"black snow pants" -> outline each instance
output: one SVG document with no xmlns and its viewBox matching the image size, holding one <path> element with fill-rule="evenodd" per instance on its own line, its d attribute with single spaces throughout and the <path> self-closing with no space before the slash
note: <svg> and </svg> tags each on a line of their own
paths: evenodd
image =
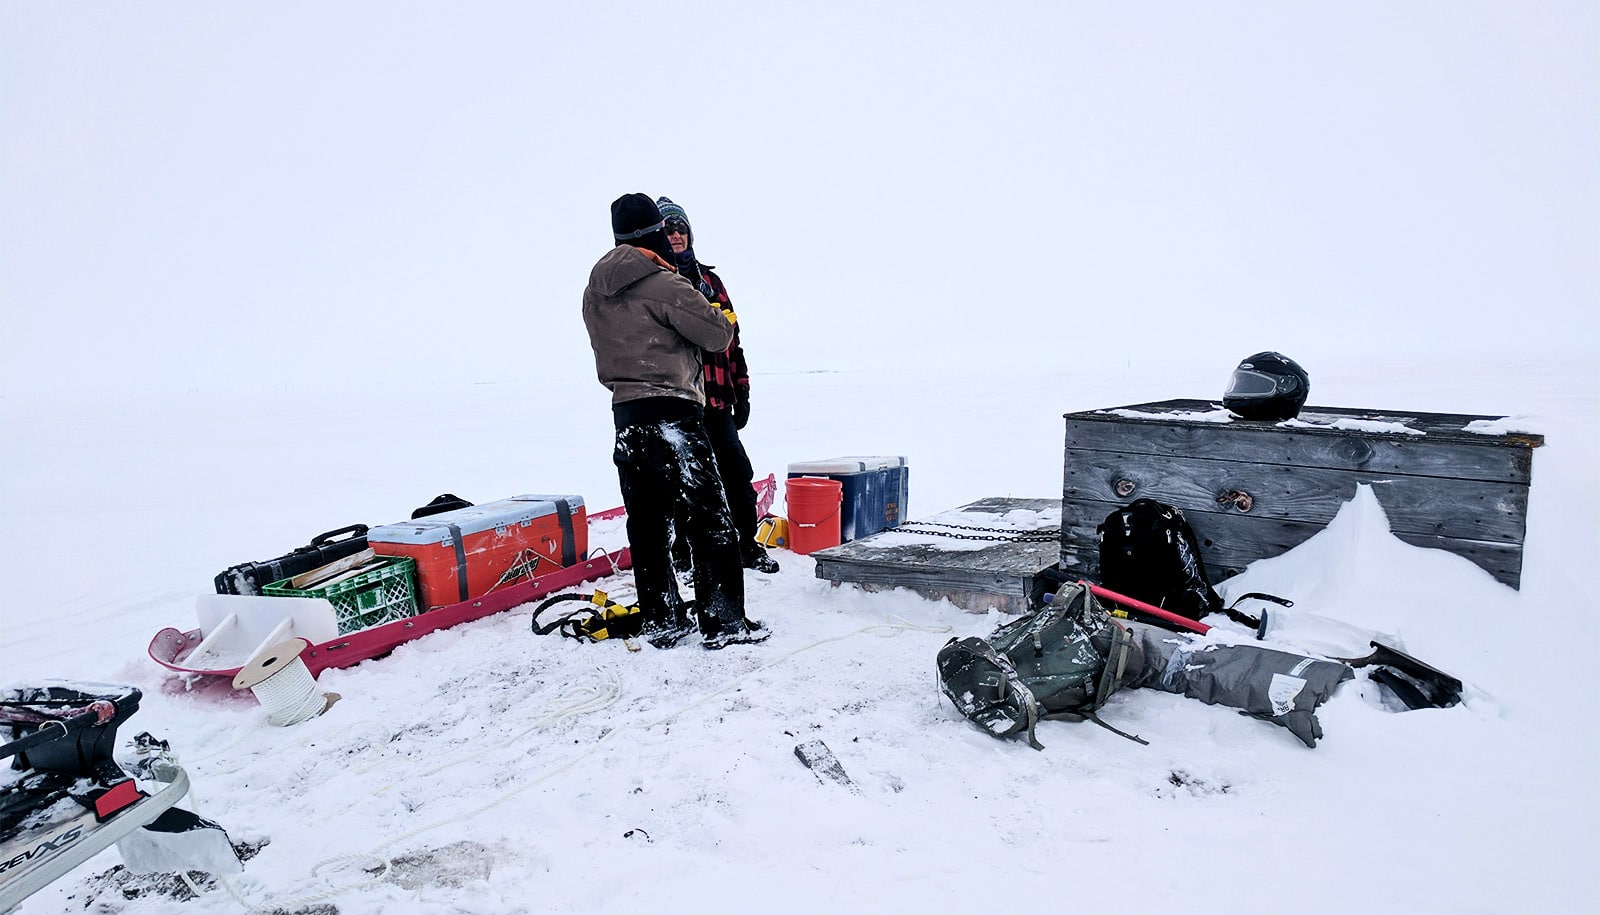
<svg viewBox="0 0 1600 915">
<path fill-rule="evenodd" d="M 690 416 L 637 420 L 626 411 L 618 410 L 614 456 L 627 517 L 627 527 L 639 604 L 647 619 L 682 621 L 683 612 L 670 559 L 671 539 L 675 518 L 680 531 L 686 536 L 694 569 L 694 590 L 701 631 L 710 633 L 744 620 L 744 584 L 740 550 L 710 442 L 698 409 Z"/>
<path fill-rule="evenodd" d="M 717 409 L 707 409 L 704 421 L 728 503 L 742 554 L 753 552 L 756 546 L 757 514 L 757 501 L 752 482 L 754 474 L 752 464 L 740 439 L 731 412 Z"/>
</svg>

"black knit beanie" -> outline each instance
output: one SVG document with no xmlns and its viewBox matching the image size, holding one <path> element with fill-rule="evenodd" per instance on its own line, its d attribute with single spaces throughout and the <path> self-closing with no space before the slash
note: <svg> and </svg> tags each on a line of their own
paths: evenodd
<svg viewBox="0 0 1600 915">
<path fill-rule="evenodd" d="M 669 263 L 673 263 L 674 255 L 663 231 L 663 221 L 659 210 L 650 197 L 641 193 L 624 194 L 611 204 L 611 218 L 615 243 L 620 246 L 625 244 L 653 251 Z"/>
</svg>

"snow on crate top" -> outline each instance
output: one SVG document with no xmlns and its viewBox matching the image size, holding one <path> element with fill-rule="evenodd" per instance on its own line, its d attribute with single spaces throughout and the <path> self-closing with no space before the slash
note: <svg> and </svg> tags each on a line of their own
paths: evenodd
<svg viewBox="0 0 1600 915">
<path fill-rule="evenodd" d="M 1061 508 L 1054 507 L 1042 510 L 1016 509 L 1002 513 L 967 510 L 953 510 L 908 522 L 902 527 L 885 530 L 872 536 L 872 545 L 879 547 L 899 547 L 918 546 L 935 548 L 941 551 L 975 551 L 993 547 L 1009 534 L 1020 535 L 1059 527 L 1061 523 Z"/>
<path fill-rule="evenodd" d="M 1509 416 L 1496 419 L 1482 419 L 1473 421 L 1463 427 L 1463 431 L 1474 434 L 1496 436 L 1512 434 L 1543 434 L 1534 428 L 1532 418 L 1525 416 Z"/>
<path fill-rule="evenodd" d="M 1423 436 L 1425 432 L 1410 427 L 1405 423 L 1416 421 L 1408 417 L 1384 421 L 1335 416 L 1326 414 L 1302 413 L 1299 417 L 1278 423 L 1280 427 L 1291 428 L 1320 429 Z"/>
<path fill-rule="evenodd" d="M 1213 404 L 1214 409 L 1207 411 L 1188 411 L 1184 410 L 1160 412 L 1149 412 L 1123 408 L 1094 411 L 1098 413 L 1119 416 L 1123 418 L 1212 423 L 1228 423 L 1233 421 L 1233 415 L 1225 408 Z"/>
</svg>

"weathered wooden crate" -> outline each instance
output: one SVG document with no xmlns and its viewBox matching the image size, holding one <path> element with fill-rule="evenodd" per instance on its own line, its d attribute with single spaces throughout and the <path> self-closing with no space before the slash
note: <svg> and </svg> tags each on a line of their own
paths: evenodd
<svg viewBox="0 0 1600 915">
<path fill-rule="evenodd" d="M 1061 564 L 1064 571 L 1095 578 L 1098 570 L 1097 526 L 1113 510 L 1143 496 L 1180 507 L 1201 542 L 1202 557 L 1214 582 L 1238 572 L 1254 560 L 1283 553 L 1321 530 L 1362 483 L 1371 484 L 1397 538 L 1415 545 L 1448 550 L 1468 558 L 1508 585 L 1519 587 L 1533 449 L 1544 439 L 1532 434 L 1483 434 L 1466 430 L 1473 423 L 1490 424 L 1496 417 L 1307 407 L 1290 423 L 1228 419 L 1226 412 L 1206 401 L 1172 400 L 1066 415 Z"/>
<path fill-rule="evenodd" d="M 837 583 L 854 583 L 868 590 L 904 587 L 934 599 L 946 598 L 961 608 L 981 613 L 993 608 L 1012 615 L 1024 611 L 1041 572 L 1055 566 L 1059 555 L 1060 503 L 1053 499 L 1024 499 L 993 497 L 837 546 L 813 552 L 817 577 Z"/>
</svg>

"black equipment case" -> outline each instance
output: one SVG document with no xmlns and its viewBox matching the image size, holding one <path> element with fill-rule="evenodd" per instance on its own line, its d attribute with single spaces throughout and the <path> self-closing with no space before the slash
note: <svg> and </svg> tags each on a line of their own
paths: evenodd
<svg viewBox="0 0 1600 915">
<path fill-rule="evenodd" d="M 244 563 L 228 568 L 215 577 L 214 583 L 217 594 L 260 595 L 265 585 L 292 577 L 354 554 L 367 548 L 368 525 L 356 524 L 321 534 L 313 538 L 308 545 L 297 548 L 285 555 L 271 560 Z"/>
</svg>

